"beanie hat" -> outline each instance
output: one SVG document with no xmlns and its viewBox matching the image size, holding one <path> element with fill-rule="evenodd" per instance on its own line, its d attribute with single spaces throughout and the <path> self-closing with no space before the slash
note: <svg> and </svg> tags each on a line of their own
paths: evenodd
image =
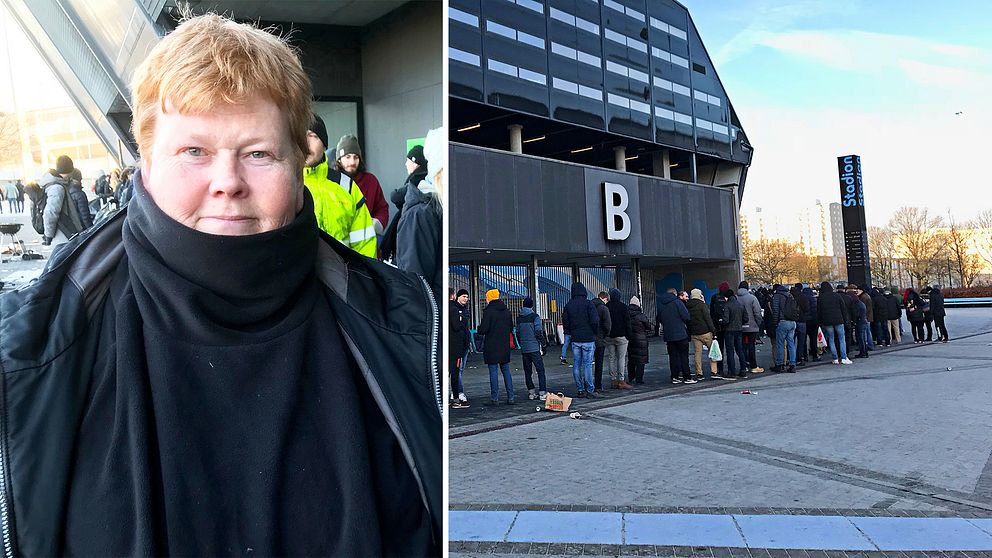
<svg viewBox="0 0 992 558">
<path fill-rule="evenodd" d="M 747 281 L 741 281 L 739 284 L 738 288 L 749 289 L 749 285 Z"/>
<path fill-rule="evenodd" d="M 359 142 L 357 137 L 353 135 L 349 134 L 342 136 L 337 145 L 336 154 L 336 158 L 339 159 L 348 154 L 354 154 L 361 158 L 362 158 L 362 154 Z"/>
<path fill-rule="evenodd" d="M 62 155 L 57 158 L 56 165 L 55 169 L 57 174 L 67 174 L 71 173 L 74 169 L 73 161 L 68 155 Z"/>
<path fill-rule="evenodd" d="M 461 296 L 464 295 L 469 295 L 469 292 L 465 289 L 459 289 L 456 294 L 456 298 Z"/>
<path fill-rule="evenodd" d="M 718 289 L 721 293 L 725 291 L 730 290 L 730 286 L 728 282 L 724 281 L 719 284 Z"/>
<path fill-rule="evenodd" d="M 412 161 L 420 167 L 424 167 L 427 163 L 427 161 L 424 155 L 424 147 L 421 145 L 416 145 L 409 150 L 406 156 L 408 160 Z"/>
<path fill-rule="evenodd" d="M 531 297 L 526 297 L 523 302 L 523 307 L 529 308 L 533 308 L 534 304 L 533 299 L 529 298 Z"/>
<path fill-rule="evenodd" d="M 633 305 L 640 306 L 640 302 L 639 298 L 635 295 L 630 299 L 630 303 L 629 304 Z"/>
<path fill-rule="evenodd" d="M 692 289 L 690 293 L 690 298 L 699 300 L 704 301 L 704 297 L 702 291 L 699 289 Z"/>
<path fill-rule="evenodd" d="M 486 292 L 485 296 L 487 303 L 491 302 L 500 298 L 500 292 L 496 289 L 491 289 Z"/>
<path fill-rule="evenodd" d="M 325 150 L 328 146 L 328 135 L 326 129 L 325 123 L 319 115 L 313 114 L 314 122 L 309 129 L 320 139 L 324 146 Z"/>
</svg>

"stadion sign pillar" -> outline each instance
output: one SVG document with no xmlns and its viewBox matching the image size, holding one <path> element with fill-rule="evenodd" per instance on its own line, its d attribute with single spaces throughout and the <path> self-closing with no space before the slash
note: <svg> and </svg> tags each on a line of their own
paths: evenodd
<svg viewBox="0 0 992 558">
<path fill-rule="evenodd" d="M 871 281 L 868 244 L 867 226 L 865 217 L 861 161 L 858 155 L 838 156 L 838 168 L 840 185 L 845 252 L 847 264 L 848 281 L 855 284 L 871 286 Z"/>
</svg>

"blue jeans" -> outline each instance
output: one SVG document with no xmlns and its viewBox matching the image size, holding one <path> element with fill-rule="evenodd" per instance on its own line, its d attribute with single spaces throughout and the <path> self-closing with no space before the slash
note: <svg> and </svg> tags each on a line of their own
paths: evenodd
<svg viewBox="0 0 992 558">
<path fill-rule="evenodd" d="M 856 337 L 859 348 L 859 354 L 867 354 L 867 351 L 870 345 L 870 336 L 869 323 L 865 321 L 857 324 Z"/>
<path fill-rule="evenodd" d="M 470 354 L 471 349 L 467 347 L 465 353 L 461 359 L 458 374 L 458 390 L 459 394 L 464 393 L 463 380 L 463 374 L 469 354 Z"/>
<path fill-rule="evenodd" d="M 808 357 L 808 353 L 806 345 L 807 329 L 807 325 L 805 321 L 796 321 L 796 330 L 795 337 L 797 360 L 800 356 L 805 361 Z"/>
<path fill-rule="evenodd" d="M 743 343 L 743 333 L 739 331 L 729 331 L 725 333 L 723 350 L 725 351 L 723 356 L 728 368 L 730 376 L 739 374 L 743 375 L 748 368 Z M 738 373 L 736 365 L 739 362 L 740 368 Z"/>
<path fill-rule="evenodd" d="M 796 342 L 795 338 L 796 328 L 796 321 L 781 320 L 776 327 L 776 343 L 777 349 L 775 352 L 775 358 L 776 366 L 782 366 L 786 357 L 785 352 L 785 345 L 788 349 L 788 364 L 794 366 L 796 362 Z"/>
<path fill-rule="evenodd" d="M 572 368 L 573 374 L 573 378 L 578 392 L 595 392 L 593 380 L 593 363 L 595 348 L 595 342 L 572 342 L 573 356 L 573 363 Z"/>
<path fill-rule="evenodd" d="M 499 372 L 502 371 L 508 401 L 514 401 L 514 396 L 511 373 L 510 372 L 509 363 L 503 364 L 488 364 L 490 378 L 491 396 L 492 401 L 499 401 Z"/>
<path fill-rule="evenodd" d="M 840 353 L 840 360 L 847 359 L 846 336 L 845 327 L 842 323 L 838 325 L 821 325 L 827 344 L 832 356 L 833 360 L 838 360 L 838 345 Z"/>
<path fill-rule="evenodd" d="M 571 341 L 571 334 L 565 334 L 564 341 L 562 348 L 561 355 L 561 359 L 565 359 L 567 354 L 567 350 Z"/>
</svg>

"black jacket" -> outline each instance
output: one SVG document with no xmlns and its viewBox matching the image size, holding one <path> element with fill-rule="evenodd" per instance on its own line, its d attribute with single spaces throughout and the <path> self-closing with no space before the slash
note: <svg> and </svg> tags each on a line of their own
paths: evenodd
<svg viewBox="0 0 992 558">
<path fill-rule="evenodd" d="M 933 288 L 930 294 L 930 307 L 932 316 L 937 317 L 945 317 L 946 313 L 943 294 L 939 288 Z"/>
<path fill-rule="evenodd" d="M 75 237 L 54 254 L 40 279 L 0 298 L 0 372 L 4 381 L 0 385 L 0 469 L 4 480 L 0 497 L 0 527 L 10 555 L 55 555 L 61 542 L 68 483 L 74 467 L 72 449 L 91 396 L 87 384 L 95 362 L 108 357 L 96 349 L 111 345 L 96 338 L 101 328 L 93 326 L 108 305 L 110 279 L 127 265 L 121 238 L 125 209 L 113 218 Z M 425 508 L 430 516 L 438 554 L 441 550 L 442 450 L 441 389 L 438 364 L 439 313 L 425 284 L 417 277 L 361 256 L 322 233 L 315 267 L 347 345 L 374 398 L 367 403 L 377 405 L 395 435 L 420 488 Z"/>
<path fill-rule="evenodd" d="M 628 338 L 629 342 L 627 351 L 629 362 L 648 364 L 649 352 L 647 338 L 647 332 L 652 329 L 652 325 L 650 321 L 642 311 L 640 306 L 632 304 L 628 307 L 630 322 L 630 330 L 628 334 Z"/>
<path fill-rule="evenodd" d="M 874 290 L 870 298 L 871 298 L 874 320 L 877 322 L 888 320 L 888 315 L 886 299 L 882 293 L 876 290 Z"/>
<path fill-rule="evenodd" d="M 448 316 L 449 326 L 449 348 L 451 361 L 462 357 L 469 345 L 469 330 L 470 328 L 468 307 L 460 305 L 457 301 L 451 300 L 449 303 L 449 312 Z"/>
<path fill-rule="evenodd" d="M 885 311 L 884 315 L 886 320 L 897 320 L 901 318 L 902 314 L 902 309 L 899 297 L 890 292 L 889 294 L 882 296 L 884 297 Z"/>
<path fill-rule="evenodd" d="M 586 343 L 595 341 L 597 331 L 599 327 L 599 314 L 595 306 L 587 298 L 587 290 L 581 282 L 575 282 L 571 288 L 572 299 L 566 304 L 562 317 L 564 332 L 571 336 L 572 342 Z"/>
<path fill-rule="evenodd" d="M 440 206 L 433 196 L 425 194 L 412 184 L 408 184 L 403 212 L 398 221 L 395 262 L 400 269 L 417 273 L 427 280 L 437 300 L 441 293 L 443 269 L 442 260 L 444 252 L 442 233 L 442 218 Z"/>
<path fill-rule="evenodd" d="M 716 329 L 711 316 L 709 309 L 703 300 L 695 299 L 691 299 L 685 304 L 690 316 L 688 328 L 689 328 L 689 335 L 703 335 L 707 333 L 715 333 Z"/>
<path fill-rule="evenodd" d="M 728 322 L 725 328 L 725 332 L 741 332 L 743 327 L 743 322 L 745 313 L 745 309 L 741 304 L 736 295 L 726 296 L 726 311 L 728 318 Z"/>
<path fill-rule="evenodd" d="M 415 188 L 422 180 L 426 178 L 427 172 L 426 165 L 422 165 L 409 175 L 403 185 L 395 190 L 390 195 L 390 199 L 397 209 L 394 217 L 390 220 L 379 241 L 378 254 L 379 259 L 390 260 L 395 259 L 396 251 L 398 225 L 401 217 L 405 202 L 406 194 L 411 183 Z"/>
<path fill-rule="evenodd" d="M 833 287 L 828 283 L 824 282 L 821 286 L 820 292 L 817 303 L 818 319 L 818 323 L 822 326 L 847 325 L 850 321 L 847 301 L 847 297 L 833 291 Z"/>
<path fill-rule="evenodd" d="M 809 322 L 812 318 L 810 303 L 803 292 L 803 288 L 792 287 L 789 291 L 795 300 L 797 304 L 800 316 L 797 322 Z"/>
<path fill-rule="evenodd" d="M 630 318 L 628 306 L 621 301 L 622 296 L 619 290 L 615 289 L 610 289 L 609 294 L 609 301 L 606 305 L 609 311 L 611 320 L 611 327 L 607 337 L 614 338 L 625 337 L 629 337 Z"/>
<path fill-rule="evenodd" d="M 718 292 L 711 297 L 710 304 L 710 313 L 712 322 L 714 325 L 714 331 L 715 335 L 719 335 L 724 332 L 728 321 L 728 316 L 726 312 L 726 306 L 727 298 L 722 294 Z"/>
<path fill-rule="evenodd" d="M 601 348 L 605 347 L 605 343 L 604 339 L 609 335 L 612 325 L 611 315 L 605 303 L 597 297 L 591 300 L 597 312 L 599 320 L 598 326 L 595 338 L 596 347 Z"/>
<path fill-rule="evenodd" d="M 513 321 L 510 313 L 505 304 L 502 300 L 497 299 L 488 303 L 482 314 L 480 323 L 477 329 L 478 333 L 484 335 L 483 346 L 484 344 L 483 354 L 485 364 L 505 364 L 510 362 L 510 338 L 513 328 Z"/>
<path fill-rule="evenodd" d="M 672 342 L 685 340 L 689 338 L 687 325 L 691 319 L 685 305 L 676 295 L 669 292 L 666 292 L 658 297 L 658 303 L 660 304 L 659 319 L 661 323 L 663 331 L 663 337 L 666 342 Z"/>
<path fill-rule="evenodd" d="M 81 188 L 81 184 L 75 180 L 70 180 L 68 190 L 68 194 L 75 206 L 80 217 L 81 222 L 84 229 L 91 227 L 93 224 L 93 216 L 90 211 L 88 198 Z"/>
</svg>

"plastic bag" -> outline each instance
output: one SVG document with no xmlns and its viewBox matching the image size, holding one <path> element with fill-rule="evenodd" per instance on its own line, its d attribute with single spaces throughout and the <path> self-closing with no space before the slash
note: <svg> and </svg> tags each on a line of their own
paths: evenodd
<svg viewBox="0 0 992 558">
<path fill-rule="evenodd" d="M 817 337 L 817 348 L 823 349 L 828 347 L 822 328 L 818 328 Z"/>
<path fill-rule="evenodd" d="M 709 356 L 710 360 L 715 362 L 722 361 L 722 353 L 719 346 L 719 343 L 713 342 L 711 345 L 709 352 Z"/>
</svg>

